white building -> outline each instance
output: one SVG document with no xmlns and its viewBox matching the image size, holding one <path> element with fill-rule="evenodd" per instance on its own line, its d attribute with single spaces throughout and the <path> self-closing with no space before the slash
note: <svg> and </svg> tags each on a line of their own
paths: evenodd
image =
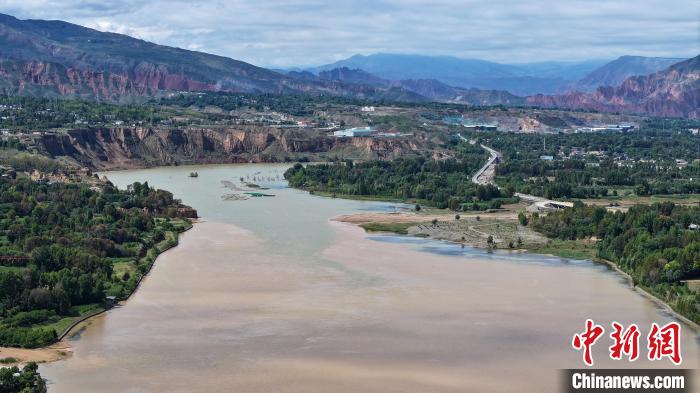
<svg viewBox="0 0 700 393">
<path fill-rule="evenodd" d="M 625 132 L 633 130 L 635 127 L 633 124 L 612 124 L 606 125 L 577 128 L 575 132 L 601 132 L 620 131 Z"/>
<path fill-rule="evenodd" d="M 375 111 L 375 107 L 373 106 L 363 106 L 361 109 L 362 112 L 373 112 Z"/>
<path fill-rule="evenodd" d="M 480 123 L 476 124 L 462 124 L 463 126 L 464 127 L 471 131 L 497 131 L 498 129 L 498 125 L 496 124 L 491 124 Z"/>
<path fill-rule="evenodd" d="M 354 137 L 369 136 L 375 133 L 375 130 L 370 127 L 356 127 L 354 128 L 346 129 L 344 130 L 334 131 L 333 135 L 336 137 Z"/>
</svg>

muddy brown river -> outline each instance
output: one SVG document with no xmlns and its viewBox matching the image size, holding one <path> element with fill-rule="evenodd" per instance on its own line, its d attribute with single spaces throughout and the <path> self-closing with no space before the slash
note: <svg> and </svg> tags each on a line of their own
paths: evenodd
<svg viewBox="0 0 700 393">
<path fill-rule="evenodd" d="M 75 354 L 68 360 L 41 365 L 40 371 L 49 381 L 49 392 L 321 392 L 558 392 L 559 369 L 584 367 L 581 353 L 571 349 L 572 335 L 582 330 L 587 317 L 609 330 L 611 321 L 639 324 L 644 338 L 652 322 L 665 324 L 674 318 L 629 287 L 620 275 L 593 263 L 530 254 L 483 251 L 425 239 L 364 234 L 363 229 L 329 220 L 334 216 L 356 212 L 393 210 L 400 207 L 385 203 L 350 201 L 324 198 L 287 188 L 281 177 L 286 165 L 251 165 L 177 167 L 107 173 L 108 178 L 121 188 L 136 180 L 167 190 L 197 209 L 203 220 L 183 235 L 179 246 L 161 255 L 138 291 L 124 304 L 99 317 L 70 342 Z M 232 192 L 220 183 L 247 177 L 277 196 L 227 202 L 221 196 Z M 668 359 L 652 363 L 642 359 L 632 364 L 608 359 L 609 338 L 605 337 L 592 350 L 597 367 L 613 368 L 673 367 Z M 683 368 L 696 369 L 700 366 L 699 336 L 683 325 L 682 336 Z M 195 169 L 199 178 L 187 177 Z"/>
</svg>

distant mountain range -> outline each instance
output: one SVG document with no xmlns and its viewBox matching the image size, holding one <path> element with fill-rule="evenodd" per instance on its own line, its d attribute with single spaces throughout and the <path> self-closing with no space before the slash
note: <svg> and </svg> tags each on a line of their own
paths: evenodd
<svg viewBox="0 0 700 393">
<path fill-rule="evenodd" d="M 572 62 L 547 62 L 524 64 L 504 64 L 475 59 L 467 59 L 445 56 L 430 56 L 380 53 L 365 56 L 357 55 L 334 63 L 306 69 L 314 73 L 340 68 L 360 69 L 384 79 L 393 80 L 418 79 L 434 79 L 449 85 L 466 88 L 506 90 L 513 94 L 526 95 L 537 93 L 551 93 L 560 92 L 567 86 L 606 63 L 603 59 L 576 63 Z"/>
<path fill-rule="evenodd" d="M 445 56 L 430 56 L 380 53 L 365 56 L 358 55 L 330 64 L 309 68 L 305 70 L 316 74 L 340 68 L 359 69 L 381 78 L 393 81 L 411 79 L 432 79 L 455 87 L 502 90 L 517 95 L 550 94 L 563 93 L 569 91 L 591 91 L 600 86 L 616 86 L 630 76 L 651 74 L 686 59 L 674 58 L 655 58 L 635 56 L 623 56 L 611 62 L 604 60 L 592 60 L 580 62 L 545 62 L 518 64 L 505 64 L 475 59 L 467 59 Z"/>
<path fill-rule="evenodd" d="M 299 73 L 289 73 L 300 77 L 310 79 L 316 78 L 321 80 L 328 81 L 364 84 L 385 89 L 392 88 L 409 91 L 433 101 L 469 104 L 474 105 L 513 104 L 524 104 L 524 98 L 501 90 L 485 90 L 473 88 L 464 88 L 454 87 L 434 79 L 385 80 L 360 69 L 351 69 L 344 67 L 319 72 L 317 76 L 307 71 Z"/>
<path fill-rule="evenodd" d="M 527 64 L 502 64 L 480 60 L 445 57 L 383 54 L 357 56 L 329 65 L 303 70 L 277 72 L 225 57 L 159 45 L 119 34 L 106 33 L 61 21 L 22 20 L 0 13 L 0 93 L 78 97 L 114 101 L 127 101 L 179 91 L 214 91 L 289 94 L 322 94 L 379 100 L 420 102 L 435 101 L 479 105 L 532 105 L 634 112 L 668 116 L 699 117 L 698 57 L 688 60 L 624 56 L 607 64 L 600 60 L 577 63 L 547 62 Z"/>
</svg>

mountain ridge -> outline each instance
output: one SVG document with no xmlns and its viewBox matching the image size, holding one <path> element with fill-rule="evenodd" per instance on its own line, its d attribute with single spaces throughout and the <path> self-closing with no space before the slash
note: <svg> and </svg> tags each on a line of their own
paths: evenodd
<svg viewBox="0 0 700 393">
<path fill-rule="evenodd" d="M 698 57 L 677 64 L 651 75 L 629 77 L 617 86 L 602 86 L 590 92 L 520 96 L 506 89 L 473 87 L 463 88 L 433 77 L 426 65 L 436 59 L 445 62 L 450 70 L 462 72 L 465 64 L 484 74 L 479 79 L 483 83 L 521 84 L 522 90 L 551 82 L 550 90 L 566 82 L 562 78 L 580 74 L 595 64 L 544 62 L 525 65 L 506 65 L 475 59 L 385 54 L 373 59 L 397 58 L 413 60 L 413 65 L 422 65 L 425 70 L 406 72 L 407 78 L 397 79 L 387 78 L 359 68 L 338 67 L 316 72 L 293 71 L 283 74 L 230 58 L 156 44 L 117 33 L 106 33 L 61 21 L 22 20 L 0 13 L 0 93 L 71 97 L 115 101 L 146 99 L 170 92 L 184 91 L 289 94 L 310 94 L 344 96 L 365 99 L 415 102 L 435 101 L 475 105 L 526 105 L 643 113 L 664 116 L 682 116 L 699 117 Z M 643 69 L 658 68 L 675 59 L 642 60 Z M 621 78 L 619 70 L 608 62 L 607 67 L 615 72 L 601 72 L 602 77 Z M 623 57 L 615 61 L 640 63 L 639 58 Z M 371 56 L 355 56 L 355 60 L 365 60 Z"/>
<path fill-rule="evenodd" d="M 527 104 L 545 107 L 554 107 L 597 110 L 602 111 L 640 113 L 662 116 L 673 116 L 693 118 L 700 118 L 700 55 L 693 58 L 673 65 L 664 70 L 645 76 L 633 76 L 626 79 L 618 86 L 602 86 L 590 93 L 574 92 L 561 95 L 536 95 L 526 98 Z"/>
<path fill-rule="evenodd" d="M 622 84 L 627 77 L 642 75 L 649 75 L 658 72 L 687 59 L 681 58 L 646 57 L 624 55 L 596 69 L 588 74 L 572 86 L 572 90 L 578 90 L 586 92 L 592 91 L 601 86 L 616 86 Z"/>
<path fill-rule="evenodd" d="M 163 91 L 213 91 L 267 93 L 304 93 L 338 95 L 377 99 L 426 100 L 410 92 L 337 82 L 313 81 L 294 78 L 240 61 L 221 56 L 160 45 L 117 33 L 106 33 L 61 21 L 22 20 L 0 13 L 0 90 L 8 94 L 32 94 L 73 96 L 118 101 L 128 97 L 154 96 Z"/>
<path fill-rule="evenodd" d="M 300 72 L 290 72 L 302 78 L 316 78 L 329 81 L 341 81 L 365 84 L 377 87 L 390 88 L 398 88 L 409 91 L 434 101 L 478 105 L 507 104 L 511 105 L 524 103 L 524 98 L 512 94 L 506 91 L 498 90 L 483 90 L 472 88 L 462 88 L 451 86 L 434 79 L 419 79 L 389 80 L 383 79 L 360 69 L 350 69 L 345 67 L 321 71 L 316 76 L 308 71 Z"/>
<path fill-rule="evenodd" d="M 449 56 L 434 56 L 384 53 L 377 53 L 369 55 L 356 55 L 330 64 L 304 69 L 317 74 L 323 71 L 346 67 L 352 69 L 359 69 L 387 80 L 433 79 L 458 88 L 471 88 L 504 90 L 516 95 L 528 95 L 536 93 L 556 93 L 606 62 L 601 60 L 592 60 L 581 62 L 543 62 L 526 64 L 506 64 L 477 59 L 468 59 Z"/>
</svg>

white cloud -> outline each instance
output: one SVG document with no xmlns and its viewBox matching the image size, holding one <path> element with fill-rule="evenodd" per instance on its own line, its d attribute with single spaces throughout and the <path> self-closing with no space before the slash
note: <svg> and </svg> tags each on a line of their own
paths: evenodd
<svg viewBox="0 0 700 393">
<path fill-rule="evenodd" d="M 695 0 L 676 0 L 671 7 L 667 0 L 609 1 L 563 0 L 434 0 L 430 2 L 415 0 L 338 0 L 331 2 L 316 0 L 202 0 L 198 1 L 132 0 L 113 1 L 103 0 L 4 0 L 0 5 L 0 11 L 24 18 L 60 19 L 98 29 L 131 35 L 154 42 L 213 53 L 268 66 L 310 65 L 332 61 L 358 53 L 367 54 L 377 52 L 440 54 L 514 62 L 611 58 L 626 54 L 654 56 L 693 56 L 700 53 L 700 4 Z"/>
</svg>

